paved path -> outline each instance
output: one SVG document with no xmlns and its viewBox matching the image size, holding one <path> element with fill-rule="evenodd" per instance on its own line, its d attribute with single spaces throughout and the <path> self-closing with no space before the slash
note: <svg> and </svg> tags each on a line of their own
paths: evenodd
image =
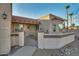
<svg viewBox="0 0 79 59">
<path fill-rule="evenodd" d="M 12 56 L 32 56 L 32 55 L 36 49 L 36 47 L 30 46 L 25 46 L 23 47 L 14 53 Z"/>
</svg>

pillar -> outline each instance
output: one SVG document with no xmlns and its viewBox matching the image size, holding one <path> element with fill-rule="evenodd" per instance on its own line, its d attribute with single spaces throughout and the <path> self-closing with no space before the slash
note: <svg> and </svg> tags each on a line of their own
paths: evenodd
<svg viewBox="0 0 79 59">
<path fill-rule="evenodd" d="M 7 3 L 0 3 L 0 55 L 4 54 L 8 54 L 10 51 L 11 46 L 10 41 L 11 43 L 10 39 L 11 25 L 11 4 Z M 2 15 L 4 12 L 4 10 L 6 15 L 7 13 L 7 18 L 5 19 L 3 19 Z"/>
</svg>

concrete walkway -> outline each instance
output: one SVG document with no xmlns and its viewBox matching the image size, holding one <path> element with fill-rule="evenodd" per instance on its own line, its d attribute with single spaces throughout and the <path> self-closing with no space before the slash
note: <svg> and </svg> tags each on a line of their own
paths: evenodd
<svg viewBox="0 0 79 59">
<path fill-rule="evenodd" d="M 25 46 L 23 47 L 14 53 L 12 56 L 32 56 L 34 52 L 36 49 L 36 47 L 32 46 Z"/>
</svg>

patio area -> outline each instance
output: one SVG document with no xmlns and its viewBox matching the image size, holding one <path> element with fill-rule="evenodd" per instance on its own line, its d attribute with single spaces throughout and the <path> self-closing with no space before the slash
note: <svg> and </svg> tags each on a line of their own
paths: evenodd
<svg viewBox="0 0 79 59">
<path fill-rule="evenodd" d="M 20 47 L 20 48 L 15 50 L 14 53 L 8 55 L 12 55 L 13 56 L 15 55 L 15 56 L 23 56 L 24 55 L 24 56 L 30 56 L 31 55 L 31 56 L 79 56 L 79 53 L 78 52 L 79 52 L 79 36 L 78 36 L 79 30 L 75 31 L 75 34 L 76 36 L 75 36 L 75 40 L 72 42 L 61 48 L 60 49 L 39 49 L 39 48 L 36 48 L 36 46 L 35 45 L 28 44 L 28 45 L 24 46 L 24 47 Z M 32 42 L 32 40 L 30 38 L 32 38 L 32 37 L 28 37 L 32 43 L 32 44 L 35 44 L 35 42 Z M 29 46 L 29 47 L 34 47 L 34 48 L 31 48 L 31 50 L 27 46 Z M 27 54 L 27 52 L 32 53 L 29 55 L 29 54 Z M 34 50 L 33 49 L 34 49 Z M 33 50 L 33 51 L 32 50 Z M 24 51 L 24 52 L 23 52 Z M 21 54 L 20 53 L 21 53 Z"/>
<path fill-rule="evenodd" d="M 65 46 L 59 49 L 38 49 L 34 52 L 33 56 L 72 56 L 76 55 L 79 56 L 79 52 L 78 54 L 79 48 L 79 38 L 76 38 L 76 40 Z"/>
</svg>

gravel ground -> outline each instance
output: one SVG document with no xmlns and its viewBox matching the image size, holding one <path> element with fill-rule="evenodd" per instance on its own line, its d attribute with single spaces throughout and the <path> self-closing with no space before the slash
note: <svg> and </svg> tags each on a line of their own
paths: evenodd
<svg viewBox="0 0 79 59">
<path fill-rule="evenodd" d="M 34 52 L 33 56 L 72 56 L 74 52 L 79 51 L 79 38 L 77 37 L 74 39 L 76 40 L 67 45 L 59 49 L 39 49 L 37 48 L 38 49 Z"/>
</svg>

